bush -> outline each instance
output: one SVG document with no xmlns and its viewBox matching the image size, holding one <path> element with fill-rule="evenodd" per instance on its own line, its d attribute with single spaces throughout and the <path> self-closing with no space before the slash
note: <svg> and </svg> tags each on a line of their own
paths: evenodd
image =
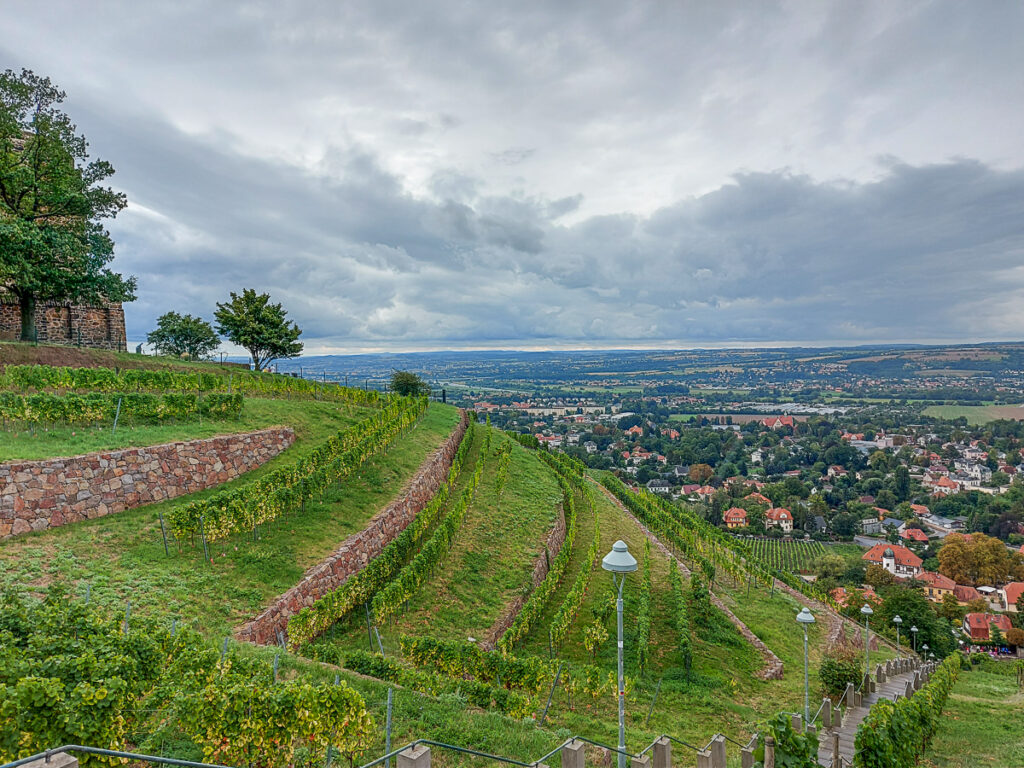
<svg viewBox="0 0 1024 768">
<path fill-rule="evenodd" d="M 856 685 L 861 678 L 863 670 L 861 657 L 858 651 L 851 648 L 843 648 L 838 650 L 827 653 L 823 659 L 819 669 L 819 677 L 824 693 L 833 698 L 841 696 L 849 683 Z"/>
</svg>

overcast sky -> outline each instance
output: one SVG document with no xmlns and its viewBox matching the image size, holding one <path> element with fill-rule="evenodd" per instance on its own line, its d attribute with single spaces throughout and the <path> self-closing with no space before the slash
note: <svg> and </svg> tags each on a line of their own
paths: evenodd
<svg viewBox="0 0 1024 768">
<path fill-rule="evenodd" d="M 117 243 L 116 268 L 139 279 L 139 299 L 126 308 L 130 339 L 142 339 L 158 315 L 172 309 L 212 318 L 215 302 L 246 286 L 270 292 L 303 327 L 307 352 L 506 347 L 688 346 L 745 343 L 1021 339 L 1024 322 L 1024 6 L 1019 0 L 962 2 L 743 2 L 454 2 L 46 2 L 3 1 L 0 68 L 30 68 L 68 91 L 66 107 L 98 157 L 111 161 L 130 206 L 109 226 Z"/>
</svg>

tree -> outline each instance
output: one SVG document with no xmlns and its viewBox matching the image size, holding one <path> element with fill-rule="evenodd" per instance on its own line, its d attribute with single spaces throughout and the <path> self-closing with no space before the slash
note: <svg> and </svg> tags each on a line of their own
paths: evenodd
<svg viewBox="0 0 1024 768">
<path fill-rule="evenodd" d="M 689 476 L 692 481 L 696 483 L 704 483 L 714 475 L 714 472 L 710 465 L 703 463 L 699 463 L 691 466 L 689 473 Z"/>
<path fill-rule="evenodd" d="M 1014 627 L 1006 631 L 1005 639 L 1007 643 L 1019 647 L 1024 646 L 1024 630 Z"/>
<path fill-rule="evenodd" d="M 231 300 L 223 304 L 218 302 L 215 314 L 217 330 L 231 341 L 249 351 L 256 370 L 262 370 L 275 359 L 298 357 L 304 347 L 298 339 L 302 332 L 295 323 L 289 323 L 281 304 L 271 304 L 269 294 L 257 294 L 254 289 L 244 289 L 242 294 L 230 293 Z"/>
<path fill-rule="evenodd" d="M 421 377 L 414 373 L 407 371 L 394 370 L 391 379 L 391 390 L 403 396 L 413 397 L 429 394 L 430 390 L 429 386 Z"/>
<path fill-rule="evenodd" d="M 905 502 L 910 496 L 911 488 L 911 484 L 909 471 L 906 466 L 901 465 L 896 468 L 894 473 L 893 484 L 893 492 L 898 501 Z"/>
<path fill-rule="evenodd" d="M 158 354 L 178 357 L 187 356 L 190 361 L 205 358 L 219 346 L 220 341 L 213 328 L 208 322 L 188 314 L 184 315 L 171 311 L 158 318 L 156 329 L 147 335 L 147 341 L 156 348 Z"/>
<path fill-rule="evenodd" d="M 945 538 L 943 545 L 938 554 L 941 572 L 958 583 L 975 584 L 994 584 L 1024 577 L 1024 567 L 1019 554 L 1011 553 L 1000 540 L 981 533 L 974 533 L 969 535 L 951 534 Z"/>
<path fill-rule="evenodd" d="M 22 341 L 34 339 L 36 303 L 45 300 L 97 302 L 134 300 L 135 277 L 126 278 L 105 268 L 113 258 L 113 241 L 99 222 L 115 216 L 127 203 L 125 196 L 99 184 L 115 172 L 105 160 L 88 160 L 87 142 L 59 106 L 67 95 L 45 78 L 23 69 L 19 75 L 8 69 L 0 77 L 0 284 L 19 300 Z"/>
<path fill-rule="evenodd" d="M 990 627 L 990 641 L 997 646 L 1002 645 L 1005 641 L 1005 637 L 997 624 L 991 622 Z"/>
<path fill-rule="evenodd" d="M 941 603 L 937 610 L 937 614 L 953 622 L 959 623 L 963 618 L 965 611 L 960 605 L 959 602 L 953 593 L 948 592 L 942 596 Z"/>
</svg>

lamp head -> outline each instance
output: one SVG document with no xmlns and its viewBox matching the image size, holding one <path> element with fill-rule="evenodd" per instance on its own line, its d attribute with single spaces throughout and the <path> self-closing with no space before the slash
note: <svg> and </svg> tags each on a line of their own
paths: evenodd
<svg viewBox="0 0 1024 768">
<path fill-rule="evenodd" d="M 910 631 L 914 633 L 918 633 L 918 629 L 915 624 L 914 626 L 911 627 Z"/>
<path fill-rule="evenodd" d="M 613 544 L 612 549 L 602 560 L 602 569 L 615 573 L 626 573 L 636 571 L 638 567 L 637 560 L 629 553 L 628 546 L 622 540 L 618 540 Z"/>
<path fill-rule="evenodd" d="M 869 604 L 865 603 L 860 610 L 862 615 L 869 616 L 874 613 Z"/>
<path fill-rule="evenodd" d="M 897 615 L 893 617 L 892 622 L 897 625 L 902 625 L 903 621 L 899 615 Z"/>
<path fill-rule="evenodd" d="M 805 625 L 815 623 L 815 618 L 811 612 L 809 611 L 807 607 L 803 607 L 796 617 L 796 621 Z"/>
</svg>

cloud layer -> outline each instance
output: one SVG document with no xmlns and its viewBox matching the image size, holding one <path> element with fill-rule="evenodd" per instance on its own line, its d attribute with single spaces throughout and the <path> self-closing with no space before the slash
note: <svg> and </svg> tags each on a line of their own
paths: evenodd
<svg viewBox="0 0 1024 768">
<path fill-rule="evenodd" d="M 139 276 L 141 298 L 128 309 L 129 336 L 141 337 L 168 308 L 211 316 L 214 303 L 244 286 L 268 290 L 300 321 L 310 351 L 466 346 L 553 346 L 796 341 L 930 340 L 1019 337 L 1024 311 L 1024 148 L 1019 141 L 1024 100 L 1024 56 L 1012 40 L 1024 21 L 1020 5 L 888 2 L 883 4 L 528 4 L 251 4 L 232 9 L 185 3 L 158 11 L 114 4 L 64 6 L 55 34 L 38 7 L 26 3 L 12 15 L 15 33 L 0 41 L 0 67 L 31 67 L 69 90 L 68 108 L 99 155 L 113 162 L 132 205 L 113 224 L 120 269 Z"/>
</svg>

